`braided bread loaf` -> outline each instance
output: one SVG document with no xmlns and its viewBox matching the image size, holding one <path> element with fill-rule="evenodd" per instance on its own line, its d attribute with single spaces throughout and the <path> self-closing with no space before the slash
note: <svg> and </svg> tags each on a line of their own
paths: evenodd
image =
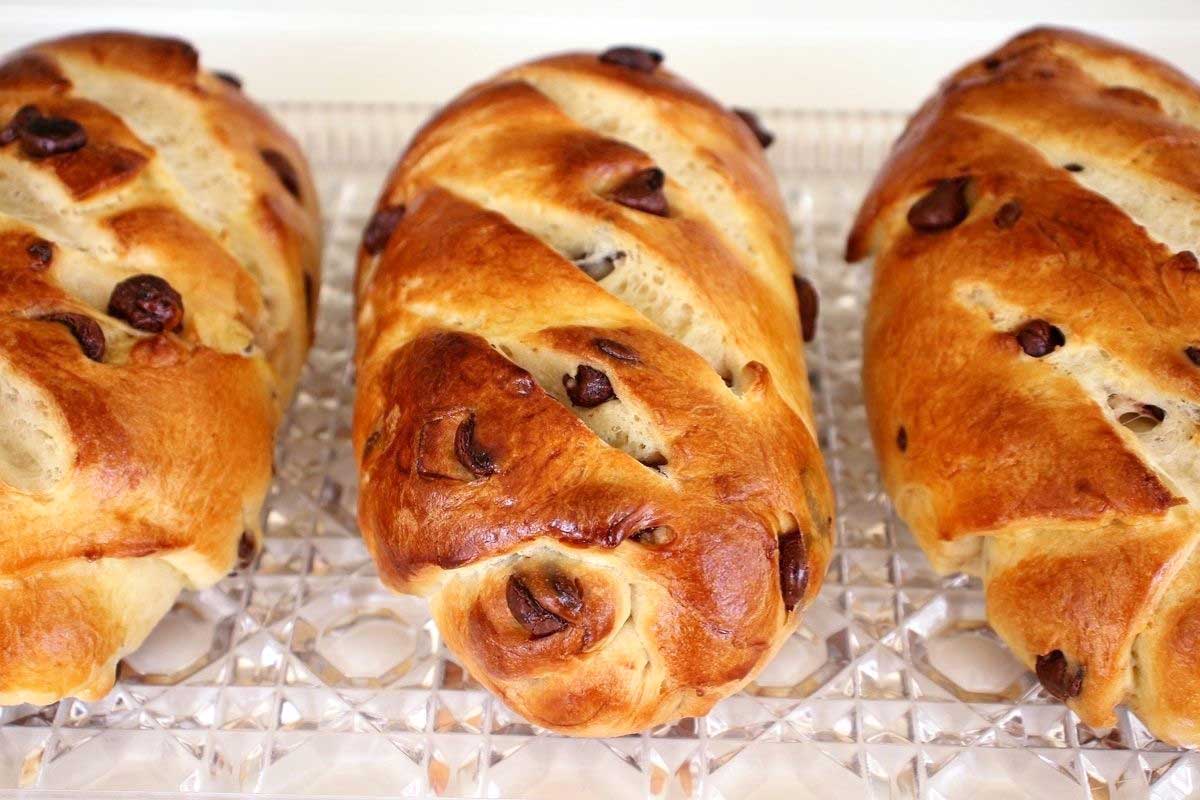
<svg viewBox="0 0 1200 800">
<path fill-rule="evenodd" d="M 360 524 L 386 584 L 428 596 L 443 637 L 476 677 L 526 717 L 542 726 L 578 735 L 618 735 L 681 716 L 699 714 L 749 680 L 789 635 L 820 583 L 830 556 L 831 494 L 814 437 L 785 210 L 761 152 L 769 137 L 748 114 L 737 117 L 662 68 L 654 51 L 618 47 L 601 55 L 563 55 L 520 66 L 468 91 L 424 126 L 390 177 L 364 238 L 359 267 L 358 389 L 353 435 L 361 466 Z"/>
<path fill-rule="evenodd" d="M 890 495 L 937 568 L 983 575 L 991 624 L 1048 689 L 1093 725 L 1112 724 L 1114 706 L 1127 699 L 1157 735 L 1171 741 L 1200 745 L 1200 554 L 1196 553 L 1200 495 L 1200 271 L 1194 253 L 1200 204 L 1200 88 L 1167 64 L 1072 30 L 1031 30 L 952 76 L 914 117 L 868 196 L 848 241 L 848 259 L 875 254 L 875 282 L 866 329 L 865 389 L 872 433 Z"/>
<path fill-rule="evenodd" d="M 101 697 L 113 684 L 116 661 L 142 641 L 183 588 L 210 585 L 257 548 L 260 507 L 271 477 L 273 431 L 308 348 L 318 277 L 319 229 L 315 194 L 295 142 L 240 92 L 235 80 L 199 70 L 196 50 L 182 41 L 114 33 L 75 36 L 29 47 L 0 63 L 0 166 L 0 704 L 49 702 L 64 696 Z"/>
</svg>

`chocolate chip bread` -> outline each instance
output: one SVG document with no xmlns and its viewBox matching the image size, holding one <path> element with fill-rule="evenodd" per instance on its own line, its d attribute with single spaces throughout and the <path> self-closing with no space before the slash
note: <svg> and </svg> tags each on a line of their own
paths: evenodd
<svg viewBox="0 0 1200 800">
<path fill-rule="evenodd" d="M 117 660 L 140 643 L 185 587 L 208 586 L 256 551 L 261 504 L 271 476 L 273 432 L 308 347 L 319 279 L 317 202 L 297 145 L 264 112 L 244 97 L 234 79 L 199 70 L 196 50 L 182 41 L 118 33 L 78 35 L 30 47 L 0 62 L 0 499 L 0 704 L 49 702 L 67 695 L 97 699 L 112 686 Z"/>
<path fill-rule="evenodd" d="M 358 390 L 353 436 L 361 466 L 359 523 L 385 583 L 398 590 L 427 595 L 445 641 L 478 679 L 534 723 L 574 735 L 616 735 L 705 710 L 750 680 L 787 638 L 820 584 L 830 556 L 831 494 L 814 435 L 787 218 L 762 152 L 770 137 L 753 118 L 726 110 L 663 68 L 658 52 L 616 47 L 600 55 L 565 55 L 522 65 L 464 93 L 422 129 L 391 175 L 363 239 L 358 278 Z M 803 281 L 809 322 L 816 296 Z"/>
<path fill-rule="evenodd" d="M 990 622 L 1047 688 L 1093 725 L 1112 724 L 1114 706 L 1127 700 L 1156 734 L 1172 742 L 1200 745 L 1200 555 L 1193 552 L 1200 532 L 1200 408 L 1200 293 L 1195 216 L 1200 206 L 1200 87 L 1166 64 L 1106 41 L 1068 30 L 1035 29 L 951 76 L 911 121 L 860 210 L 847 247 L 850 260 L 875 255 L 875 282 L 866 328 L 865 391 L 874 441 L 894 504 L 938 568 L 983 575 Z"/>
</svg>

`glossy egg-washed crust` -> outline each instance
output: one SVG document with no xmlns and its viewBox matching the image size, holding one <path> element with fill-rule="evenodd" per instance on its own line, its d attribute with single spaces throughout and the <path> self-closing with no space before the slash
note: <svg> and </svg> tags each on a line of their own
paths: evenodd
<svg viewBox="0 0 1200 800">
<path fill-rule="evenodd" d="M 537 725 L 576 735 L 613 736 L 705 710 L 750 680 L 786 639 L 818 589 L 830 558 L 832 497 L 814 435 L 790 253 L 790 232 L 781 199 L 751 126 L 661 67 L 641 69 L 576 53 L 524 64 L 464 93 L 423 128 L 386 183 L 373 228 L 393 213 L 394 230 L 369 230 L 359 264 L 358 392 L 353 434 L 361 469 L 359 523 L 386 585 L 427 596 L 448 645 L 480 681 Z M 655 166 L 665 171 L 666 216 L 620 203 L 620 186 Z M 591 409 L 574 404 L 562 382 L 581 366 L 602 373 L 613 395 Z M 610 272 L 595 279 L 573 262 L 600 261 L 616 252 Z"/>
<path fill-rule="evenodd" d="M 0 702 L 47 703 L 67 695 L 96 699 L 111 688 L 118 659 L 138 645 L 172 604 L 181 588 L 211 585 L 257 547 L 261 504 L 270 479 L 274 428 L 294 386 L 309 340 L 320 266 L 317 201 L 297 144 L 233 84 L 199 68 L 196 50 L 183 41 L 121 33 L 95 33 L 34 45 L 0 62 L 0 126 L 29 104 L 43 116 L 74 120 L 87 134 L 83 148 L 49 155 L 30 154 L 19 140 L 0 146 Z M 182 327 L 157 333 L 137 328 L 124 314 L 107 314 L 115 286 L 135 275 L 162 277 L 182 298 Z M 46 318 L 66 313 L 90 319 L 90 333 Z M 103 354 L 95 350 L 96 329 L 104 334 Z"/>
<path fill-rule="evenodd" d="M 1103 40 L 1069 30 L 1035 29 L 952 75 L 912 119 L 862 206 L 849 240 L 848 259 L 875 256 L 875 284 L 866 323 L 864 381 L 871 429 L 888 492 L 938 568 L 965 569 L 985 577 L 989 621 L 1047 688 L 1095 726 L 1113 723 L 1115 705 L 1128 701 L 1157 736 L 1181 744 L 1200 745 L 1200 610 L 1198 422 L 1200 417 L 1200 274 L 1194 254 L 1200 197 L 1200 87 L 1164 63 Z M 958 194 L 964 207 L 954 214 L 945 199 Z"/>
</svg>

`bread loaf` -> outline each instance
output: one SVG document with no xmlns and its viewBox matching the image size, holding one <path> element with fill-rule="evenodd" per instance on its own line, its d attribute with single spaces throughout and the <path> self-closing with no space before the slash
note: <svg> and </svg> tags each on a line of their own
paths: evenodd
<svg viewBox="0 0 1200 800">
<path fill-rule="evenodd" d="M 517 67 L 467 91 L 423 127 L 388 179 L 363 241 L 358 273 L 358 391 L 353 436 L 361 468 L 359 523 L 385 583 L 398 590 L 426 595 L 446 643 L 480 681 L 537 725 L 576 735 L 616 735 L 701 712 L 751 679 L 785 640 L 819 587 L 830 556 L 832 498 L 816 444 L 785 210 L 761 150 L 770 137 L 751 116 L 726 110 L 662 67 L 655 51 L 616 47 L 604 53 L 556 56 Z M 816 298 L 803 282 L 810 324 Z"/>
<path fill-rule="evenodd" d="M 112 687 L 117 660 L 140 643 L 185 587 L 205 587 L 229 572 L 238 555 L 252 557 L 259 537 L 259 512 L 271 475 L 273 433 L 309 345 L 319 279 L 318 204 L 301 154 L 290 136 L 242 94 L 234 78 L 200 70 L 196 50 L 180 40 L 97 32 L 35 45 L 0 62 L 0 478 L 0 704 L 49 702 L 68 695 L 94 700 Z"/>
<path fill-rule="evenodd" d="M 864 380 L 871 432 L 894 504 L 937 567 L 983 575 L 990 623 L 1047 688 L 1093 726 L 1113 723 L 1114 706 L 1127 700 L 1156 735 L 1173 742 L 1200 745 L 1200 554 L 1196 554 L 1200 495 L 1200 272 L 1195 254 L 1200 196 L 1200 87 L 1166 64 L 1115 44 L 1070 30 L 1034 29 L 952 75 L 912 119 L 862 206 L 848 243 L 849 259 L 875 256 L 875 282 L 866 326 Z"/>
</svg>

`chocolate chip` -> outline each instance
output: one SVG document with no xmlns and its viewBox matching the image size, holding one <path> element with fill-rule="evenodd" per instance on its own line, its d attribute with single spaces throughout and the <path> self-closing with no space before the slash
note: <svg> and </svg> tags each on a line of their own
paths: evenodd
<svg viewBox="0 0 1200 800">
<path fill-rule="evenodd" d="M 214 71 L 213 75 L 217 78 L 236 89 L 241 90 L 243 86 L 243 83 L 239 76 L 227 71 Z"/>
<path fill-rule="evenodd" d="M 672 528 L 668 526 L 655 526 L 641 529 L 628 538 L 644 546 L 651 547 L 659 547 L 668 544 L 674 540 L 674 532 Z"/>
<path fill-rule="evenodd" d="M 82 314 L 67 312 L 56 312 L 38 317 L 39 320 L 61 324 L 67 327 L 80 346 L 85 356 L 91 360 L 98 362 L 103 359 L 106 345 L 103 329 L 95 320 L 88 316 Z"/>
<path fill-rule="evenodd" d="M 662 474 L 665 474 L 662 468 L 668 464 L 668 459 L 660 452 L 657 451 L 639 460 L 639 463 Z"/>
<path fill-rule="evenodd" d="M 1184 351 L 1186 355 L 1193 364 L 1200 366 L 1200 347 L 1192 346 L 1188 346 Z"/>
<path fill-rule="evenodd" d="M 1064 165 L 1064 169 L 1070 172 L 1077 173 L 1084 171 L 1084 166 L 1074 162 L 1072 162 Z"/>
<path fill-rule="evenodd" d="M 1060 700 L 1065 700 L 1076 697 L 1081 693 L 1084 676 L 1084 669 L 1082 665 L 1072 670 L 1063 652 L 1056 649 L 1044 655 L 1037 655 L 1036 660 L 1036 674 L 1043 686 L 1051 695 Z"/>
<path fill-rule="evenodd" d="M 792 531 L 779 537 L 779 566 L 781 591 L 786 610 L 791 611 L 803 598 L 808 584 L 808 572 L 805 543 L 802 534 L 798 531 Z"/>
<path fill-rule="evenodd" d="M 26 252 L 30 259 L 30 268 L 36 272 L 44 271 L 49 268 L 52 262 L 54 251 L 54 247 L 52 243 L 44 239 L 35 239 L 28 247 L 27 245 Z"/>
<path fill-rule="evenodd" d="M 738 108 L 732 108 L 733 112 L 744 122 L 754 135 L 763 149 L 768 148 L 773 142 L 775 138 L 773 134 L 764 127 L 756 114 L 748 109 Z"/>
<path fill-rule="evenodd" d="M 496 473 L 497 468 L 491 456 L 474 441 L 475 417 L 472 413 L 457 428 L 455 438 L 455 453 L 459 462 L 474 475 L 482 477 Z"/>
<path fill-rule="evenodd" d="M 275 173 L 286 190 L 298 200 L 301 200 L 301 189 L 299 176 L 290 160 L 283 154 L 277 150 L 268 148 L 260 150 L 260 155 L 264 161 Z"/>
<path fill-rule="evenodd" d="M 578 614 L 583 608 L 582 591 L 577 580 L 556 574 L 550 579 L 551 586 L 561 607 L 572 614 Z"/>
<path fill-rule="evenodd" d="M 606 277 L 614 271 L 616 263 L 624 259 L 627 254 L 623 251 L 617 251 L 610 253 L 584 256 L 572 262 L 592 279 L 598 281 Z"/>
<path fill-rule="evenodd" d="M 983 67 L 989 71 L 993 71 L 999 68 L 1002 63 L 1002 59 L 994 56 L 988 58 L 983 61 Z"/>
<path fill-rule="evenodd" d="M 383 251 L 394 231 L 406 213 L 406 206 L 402 204 L 385 206 L 374 213 L 364 231 L 362 243 L 365 251 L 370 255 L 376 255 Z"/>
<path fill-rule="evenodd" d="M 610 199 L 627 207 L 647 213 L 665 217 L 669 212 L 667 200 L 663 191 L 665 176 L 662 170 L 657 168 L 647 168 L 634 174 L 618 187 L 609 195 Z"/>
<path fill-rule="evenodd" d="M 1107 403 L 1117 416 L 1118 422 L 1135 433 L 1145 433 L 1151 431 L 1164 421 L 1166 416 L 1165 410 L 1158 406 L 1151 404 L 1139 402 L 1123 395 L 1113 394 L 1108 397 Z"/>
<path fill-rule="evenodd" d="M 238 544 L 237 557 L 237 565 L 239 569 L 246 569 L 252 564 L 259 551 L 258 543 L 252 532 L 248 530 L 243 532 Z"/>
<path fill-rule="evenodd" d="M 966 218 L 969 212 L 966 196 L 966 189 L 970 178 L 959 177 L 939 180 L 929 192 L 913 204 L 907 214 L 907 221 L 912 228 L 923 233 L 934 233 L 954 228 Z"/>
<path fill-rule="evenodd" d="M 603 372 L 586 365 L 580 364 L 574 377 L 564 374 L 561 380 L 572 405 L 585 408 L 592 408 L 615 398 L 610 381 Z"/>
<path fill-rule="evenodd" d="M 634 46 L 615 46 L 603 52 L 598 58 L 601 62 L 625 67 L 639 72 L 650 73 L 654 72 L 664 59 L 663 54 L 655 50 Z"/>
<path fill-rule="evenodd" d="M 1015 335 L 1022 349 L 1027 355 L 1037 358 L 1044 357 L 1065 344 L 1065 337 L 1060 329 L 1041 319 L 1036 319 L 1028 322 L 1016 331 Z"/>
<path fill-rule="evenodd" d="M 793 274 L 793 279 L 798 298 L 799 308 L 803 337 L 804 342 L 812 342 L 816 333 L 816 325 L 819 308 L 819 297 L 815 288 L 808 279 Z"/>
<path fill-rule="evenodd" d="M 906 452 L 908 444 L 908 437 L 906 429 L 904 426 L 900 426 L 897 434 L 896 441 L 897 446 L 901 453 Z"/>
<path fill-rule="evenodd" d="M 1200 269 L 1200 261 L 1193 252 L 1185 250 L 1175 254 L 1166 262 L 1165 267 L 1179 269 L 1183 271 L 1192 271 Z"/>
<path fill-rule="evenodd" d="M 40 117 L 40 111 L 34 105 L 25 105 L 19 109 L 0 132 L 0 146 L 8 145 L 17 139 L 21 129 L 32 120 Z"/>
<path fill-rule="evenodd" d="M 563 630 L 568 626 L 567 622 L 541 605 L 522 581 L 516 575 L 509 575 L 506 591 L 506 599 L 509 610 L 518 623 L 529 632 L 533 639 L 543 638 Z"/>
<path fill-rule="evenodd" d="M 86 145 L 87 137 L 84 128 L 76 121 L 61 117 L 44 117 L 40 115 L 29 119 L 17 128 L 17 132 L 24 154 L 34 158 L 47 157 L 77 151 Z"/>
<path fill-rule="evenodd" d="M 1013 200 L 1005 203 L 999 208 L 993 218 L 993 222 L 996 227 L 1002 230 L 1011 229 L 1021 217 L 1023 210 L 1021 204 L 1017 201 Z"/>
<path fill-rule="evenodd" d="M 631 348 L 621 343 L 611 339 L 605 338 L 596 338 L 593 343 L 599 351 L 607 355 L 618 360 L 630 363 L 637 363 L 641 360 L 636 352 Z"/>
<path fill-rule="evenodd" d="M 173 332 L 182 327 L 184 312 L 182 298 L 167 281 L 155 275 L 139 274 L 121 281 L 112 291 L 107 310 L 109 315 L 124 320 L 136 329 L 152 333 Z"/>
</svg>

